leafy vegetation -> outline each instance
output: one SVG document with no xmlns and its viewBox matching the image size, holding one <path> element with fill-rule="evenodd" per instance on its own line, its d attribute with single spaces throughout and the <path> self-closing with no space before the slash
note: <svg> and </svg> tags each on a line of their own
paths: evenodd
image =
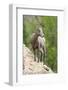
<svg viewBox="0 0 68 90">
<path fill-rule="evenodd" d="M 43 62 L 45 63 L 43 64 L 47 64 L 54 72 L 57 72 L 57 16 L 32 16 L 28 15 L 30 16 L 26 15 L 24 16 L 23 17 L 24 20 L 23 23 L 24 21 L 23 26 L 24 26 L 23 29 L 23 34 L 24 32 L 23 37 L 23 41 L 26 46 L 31 49 L 31 43 L 30 45 L 31 37 L 32 33 L 35 32 L 36 28 L 41 25 L 43 29 L 45 40 L 46 38 L 46 44 L 45 42 L 46 50 L 46 57 Z"/>
</svg>

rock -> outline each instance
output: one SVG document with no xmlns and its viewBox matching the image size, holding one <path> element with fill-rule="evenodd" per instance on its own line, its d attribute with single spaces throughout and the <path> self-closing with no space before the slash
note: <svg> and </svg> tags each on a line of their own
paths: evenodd
<svg viewBox="0 0 68 90">
<path fill-rule="evenodd" d="M 39 62 L 41 63 L 39 63 L 35 61 L 34 60 L 34 56 L 32 52 L 31 52 L 29 48 L 27 48 L 24 44 L 23 46 L 24 50 L 23 48 L 24 52 L 24 63 L 23 74 L 40 74 L 53 73 L 53 72 L 50 68 L 45 65 L 42 64 L 44 63 Z"/>
</svg>

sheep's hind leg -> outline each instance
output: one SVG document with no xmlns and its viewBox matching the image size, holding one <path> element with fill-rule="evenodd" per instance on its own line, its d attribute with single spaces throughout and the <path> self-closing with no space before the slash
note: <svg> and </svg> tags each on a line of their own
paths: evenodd
<svg viewBox="0 0 68 90">
<path fill-rule="evenodd" d="M 38 64 L 40 60 L 40 51 L 38 49 L 37 53 L 38 61 L 37 60 Z"/>
<path fill-rule="evenodd" d="M 36 53 L 34 49 L 34 61 L 36 61 Z"/>
</svg>

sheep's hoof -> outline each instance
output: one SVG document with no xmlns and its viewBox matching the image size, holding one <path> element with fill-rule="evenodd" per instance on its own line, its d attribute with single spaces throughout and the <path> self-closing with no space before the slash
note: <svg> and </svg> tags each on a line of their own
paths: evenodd
<svg viewBox="0 0 68 90">
<path fill-rule="evenodd" d="M 42 60 L 39 61 L 42 62 Z"/>
<path fill-rule="evenodd" d="M 39 61 L 36 62 L 39 63 Z"/>
<path fill-rule="evenodd" d="M 36 61 L 36 59 L 33 60 Z"/>
</svg>

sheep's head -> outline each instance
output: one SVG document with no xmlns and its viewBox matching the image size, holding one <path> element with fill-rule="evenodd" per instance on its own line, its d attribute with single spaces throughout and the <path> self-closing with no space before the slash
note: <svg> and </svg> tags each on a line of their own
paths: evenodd
<svg viewBox="0 0 68 90">
<path fill-rule="evenodd" d="M 44 34 L 42 28 L 43 27 L 39 27 L 38 30 L 38 35 L 42 36 L 43 38 Z"/>
</svg>

